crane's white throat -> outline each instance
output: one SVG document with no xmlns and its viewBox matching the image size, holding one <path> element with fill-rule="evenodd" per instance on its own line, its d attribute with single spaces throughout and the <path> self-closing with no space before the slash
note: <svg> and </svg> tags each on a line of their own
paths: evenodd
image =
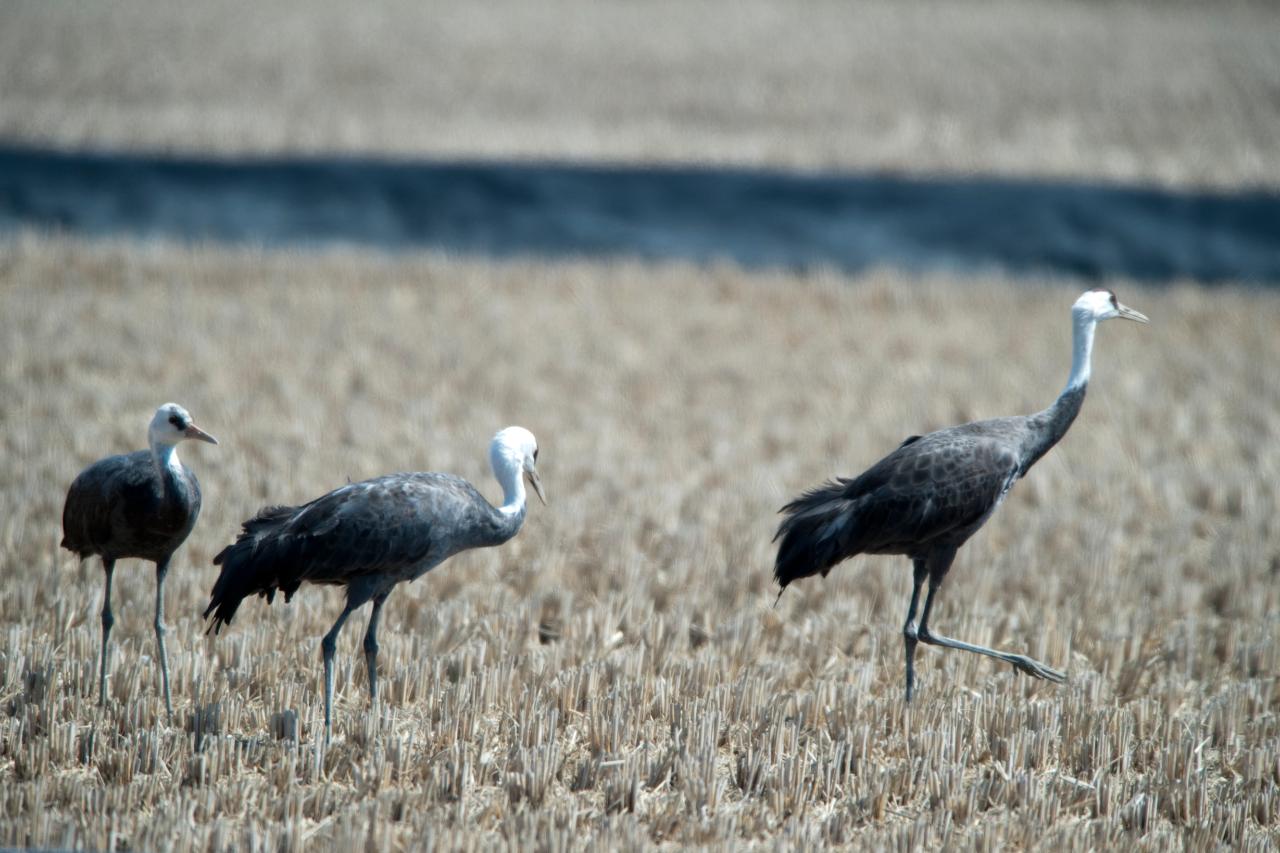
<svg viewBox="0 0 1280 853">
<path fill-rule="evenodd" d="M 1089 383 L 1091 368 L 1091 354 L 1097 322 L 1095 318 L 1081 311 L 1075 311 L 1073 315 L 1073 355 L 1071 371 L 1065 390 L 1077 389 Z"/>
<path fill-rule="evenodd" d="M 525 508 L 527 495 L 521 472 L 521 467 L 504 467 L 497 477 L 504 493 L 504 504 L 499 508 L 501 512 L 511 515 L 518 514 Z"/>
<path fill-rule="evenodd" d="M 178 456 L 176 446 L 159 442 L 153 442 L 151 448 L 152 456 L 158 471 L 162 473 L 166 469 L 176 477 L 180 477 L 183 471 L 182 464 Z"/>
</svg>

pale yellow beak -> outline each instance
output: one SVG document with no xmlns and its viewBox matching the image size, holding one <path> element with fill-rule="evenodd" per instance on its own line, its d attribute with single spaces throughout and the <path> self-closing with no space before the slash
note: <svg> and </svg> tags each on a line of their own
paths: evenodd
<svg viewBox="0 0 1280 853">
<path fill-rule="evenodd" d="M 539 475 L 534 469 L 525 470 L 525 476 L 542 503 L 546 505 L 547 503 Z"/>
<path fill-rule="evenodd" d="M 216 445 L 219 443 L 217 439 L 200 428 L 193 423 L 190 423 L 184 432 L 184 436 L 189 439 L 194 439 L 204 441 Z"/>
<path fill-rule="evenodd" d="M 1117 309 L 1121 318 L 1127 319 L 1142 323 L 1149 323 L 1149 319 L 1142 313 L 1117 302 Z"/>
</svg>

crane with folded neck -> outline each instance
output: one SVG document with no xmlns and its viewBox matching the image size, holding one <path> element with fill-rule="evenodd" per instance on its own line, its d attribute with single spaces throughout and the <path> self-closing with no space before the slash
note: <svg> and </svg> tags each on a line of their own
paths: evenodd
<svg viewBox="0 0 1280 853">
<path fill-rule="evenodd" d="M 364 641 L 371 704 L 377 701 L 377 631 L 383 605 L 397 584 L 417 579 L 462 550 L 502 545 L 520 531 L 526 514 L 526 479 L 544 504 L 545 498 L 536 466 L 538 444 L 530 431 L 514 425 L 497 432 L 490 444 L 490 465 L 505 495 L 501 506 L 493 507 L 473 485 L 458 476 L 431 472 L 397 473 L 343 486 L 301 506 L 268 506 L 244 523 L 237 539 L 213 558 L 222 568 L 204 616 L 211 619 L 215 634 L 232 620 L 243 598 L 257 594 L 271 602 L 280 590 L 288 602 L 303 582 L 346 586 L 346 606 L 321 643 L 324 667 L 325 738 L 330 737 L 334 682 L 333 663 L 338 635 L 351 613 L 372 600 L 372 609 Z"/>
<path fill-rule="evenodd" d="M 914 659 L 919 642 L 984 655 L 1008 663 L 1027 675 L 1061 684 L 1066 675 L 1030 657 L 944 637 L 931 631 L 927 623 L 937 593 L 960 547 L 984 524 L 1019 479 L 1062 438 L 1080 411 L 1089 381 L 1092 349 L 1097 324 L 1115 317 L 1148 323 L 1146 316 L 1120 303 L 1111 290 L 1095 289 L 1082 294 L 1072 307 L 1073 361 L 1066 387 L 1051 406 L 1035 414 L 978 421 L 906 438 L 899 447 L 855 478 L 838 478 L 805 493 L 783 507 L 784 518 L 774 538 L 780 540 L 773 575 L 783 591 L 793 581 L 819 573 L 825 577 L 835 565 L 858 554 L 906 555 L 913 562 L 913 589 L 904 626 L 906 701 L 911 702 L 915 684 Z M 918 626 L 915 621 L 920 595 L 927 580 L 928 589 Z"/>
</svg>

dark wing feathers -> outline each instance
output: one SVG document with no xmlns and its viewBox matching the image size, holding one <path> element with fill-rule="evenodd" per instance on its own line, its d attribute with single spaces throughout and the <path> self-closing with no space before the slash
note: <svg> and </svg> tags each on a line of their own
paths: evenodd
<svg viewBox="0 0 1280 853">
<path fill-rule="evenodd" d="M 244 523 L 240 537 L 216 556 L 213 563 L 223 567 L 204 616 L 214 615 L 214 628 L 230 622 L 241 600 L 256 593 L 272 600 L 277 589 L 290 597 L 303 582 L 344 584 L 361 575 L 405 572 L 428 560 L 439 560 L 470 543 L 458 533 L 482 527 L 487 503 L 471 485 L 460 479 L 446 475 L 420 473 L 391 475 L 341 487 L 300 507 L 268 507 Z"/>
<path fill-rule="evenodd" d="M 450 538 L 475 527 L 488 505 L 472 486 L 459 478 L 444 475 L 416 474 L 388 476 L 341 488 L 305 506 L 285 524 L 275 541 L 286 548 L 282 557 L 290 564 L 292 578 L 314 582 L 344 582 L 356 574 L 392 571 L 412 565 L 454 544 Z"/>
<path fill-rule="evenodd" d="M 826 574 L 834 565 L 859 553 L 890 553 L 913 554 L 940 545 L 957 546 L 970 536 L 995 508 L 1018 474 L 1018 457 L 1008 443 L 996 437 L 966 431 L 948 430 L 921 437 L 912 437 L 855 479 L 837 479 L 801 495 L 783 508 L 784 519 L 774 539 L 781 539 L 775 566 L 775 578 L 784 589 L 791 581 L 818 573 Z"/>
<path fill-rule="evenodd" d="M 194 473 L 184 468 L 179 491 L 166 495 L 157 477 L 150 450 L 103 458 L 83 470 L 70 485 L 64 506 L 62 546 L 83 556 L 99 554 L 113 558 L 130 556 L 154 559 L 176 550 L 189 533 L 200 511 L 201 495 Z"/>
<path fill-rule="evenodd" d="M 134 495 L 144 503 L 153 503 L 155 499 L 144 486 L 150 485 L 152 463 L 145 452 L 107 457 L 94 463 L 82 471 L 71 484 L 64 504 L 63 517 L 64 536 L 61 546 L 85 555 L 97 553 L 115 537 L 115 529 L 124 522 L 123 507 L 127 497 Z"/>
</svg>

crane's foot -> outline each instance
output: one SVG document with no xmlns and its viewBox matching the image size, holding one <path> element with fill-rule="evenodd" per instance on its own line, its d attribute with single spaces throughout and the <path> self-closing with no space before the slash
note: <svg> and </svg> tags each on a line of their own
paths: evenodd
<svg viewBox="0 0 1280 853">
<path fill-rule="evenodd" d="M 1010 655 L 1009 661 L 1017 670 L 1036 678 L 1061 684 L 1066 682 L 1066 674 L 1024 655 Z"/>
<path fill-rule="evenodd" d="M 1038 679 L 1046 680 L 1056 683 L 1063 683 L 1067 680 L 1065 674 L 1025 655 L 1007 652 L 961 641 L 932 633 L 923 625 L 918 631 L 918 640 L 924 643 L 978 654 L 1008 663 L 1020 671 Z"/>
</svg>

